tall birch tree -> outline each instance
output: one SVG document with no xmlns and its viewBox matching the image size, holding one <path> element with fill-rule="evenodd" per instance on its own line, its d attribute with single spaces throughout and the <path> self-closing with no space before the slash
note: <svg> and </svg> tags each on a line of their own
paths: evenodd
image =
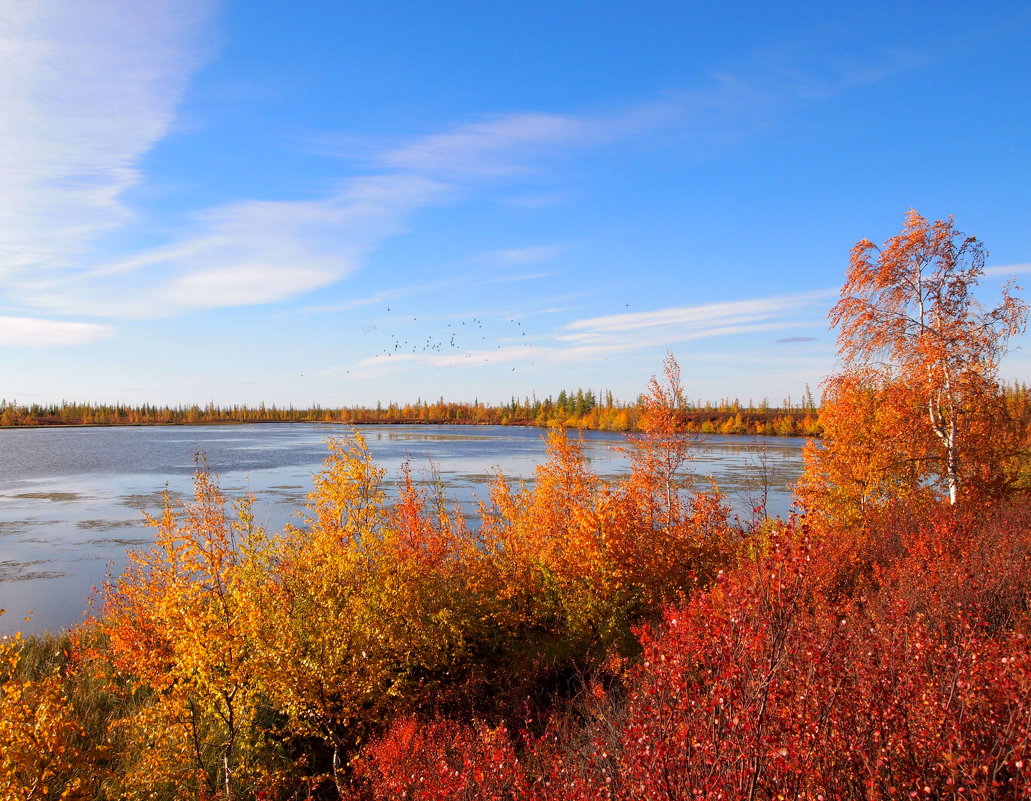
<svg viewBox="0 0 1031 801">
<path fill-rule="evenodd" d="M 979 471 L 978 460 L 991 457 L 972 437 L 974 417 L 989 411 L 1000 395 L 996 370 L 1010 338 L 1025 329 L 1028 306 L 1012 294 L 1011 284 L 1005 284 L 999 304 L 987 309 L 974 294 L 983 273 L 986 253 L 980 240 L 958 233 L 951 218 L 930 223 L 915 211 L 909 210 L 903 230 L 880 247 L 865 238 L 853 247 L 847 276 L 839 300 L 829 313 L 832 326 L 838 329 L 838 351 L 845 375 L 878 374 L 889 384 L 901 385 L 920 396 L 931 436 L 931 451 L 921 457 L 935 466 L 932 472 L 953 505 L 958 501 L 966 477 Z"/>
</svg>

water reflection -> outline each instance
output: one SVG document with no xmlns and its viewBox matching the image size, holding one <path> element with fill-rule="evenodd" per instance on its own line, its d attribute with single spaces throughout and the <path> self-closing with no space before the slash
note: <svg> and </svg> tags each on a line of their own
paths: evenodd
<svg viewBox="0 0 1031 801">
<path fill-rule="evenodd" d="M 17 429 L 0 431 L 0 606 L 8 610 L 0 629 L 31 631 L 64 627 L 80 619 L 91 591 L 109 571 L 120 571 L 129 548 L 144 546 L 153 540 L 141 513 L 159 511 L 166 491 L 179 496 L 190 494 L 196 455 L 202 452 L 229 497 L 254 494 L 256 522 L 273 531 L 292 521 L 310 490 L 312 474 L 321 468 L 327 437 L 350 435 L 350 427 L 321 424 L 271 424 L 246 426 Z M 499 472 L 511 481 L 532 481 L 535 467 L 545 458 L 544 433 L 541 429 L 455 426 L 389 426 L 366 426 L 361 429 L 378 464 L 387 469 L 388 481 L 396 481 L 405 462 L 412 464 L 415 479 L 429 482 L 435 472 L 451 497 L 470 511 L 487 495 L 487 482 Z M 787 514 L 791 489 L 800 468 L 801 439 L 722 437 L 704 438 L 696 447 L 690 469 L 700 477 L 711 476 L 741 515 L 747 517 L 761 492 L 760 467 L 766 465 L 770 513 Z M 626 459 L 614 449 L 626 443 L 621 435 L 602 432 L 583 433 L 584 451 L 594 471 L 609 480 L 627 471 Z M 22 620 L 32 610 L 31 622 Z"/>
</svg>

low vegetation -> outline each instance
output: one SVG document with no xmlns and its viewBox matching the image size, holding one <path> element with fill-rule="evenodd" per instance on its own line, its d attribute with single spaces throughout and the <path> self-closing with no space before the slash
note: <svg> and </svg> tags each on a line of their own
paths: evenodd
<svg viewBox="0 0 1031 801">
<path fill-rule="evenodd" d="M 359 434 L 331 446 L 300 524 L 276 533 L 255 526 L 246 499 L 230 505 L 202 464 L 190 503 L 171 502 L 153 518 L 155 545 L 104 588 L 91 620 L 65 637 L 7 638 L 0 647 L 0 796 L 15 799 L 520 799 L 774 799 L 1015 798 L 1031 796 L 1031 506 L 1027 505 L 1028 429 L 1012 415 L 994 370 L 1007 336 L 1023 326 L 1027 309 L 1007 294 L 1002 315 L 955 302 L 978 278 L 977 249 L 944 222 L 931 226 L 914 214 L 883 260 L 858 247 L 836 316 L 845 360 L 821 415 L 829 436 L 808 450 L 800 495 L 804 517 L 734 522 L 717 490 L 689 487 L 690 413 L 672 357 L 640 401 L 640 431 L 627 439 L 628 475 L 608 482 L 591 472 L 576 439 L 555 428 L 548 435 L 549 457 L 529 489 L 497 477 L 472 526 L 439 489 L 424 491 L 407 474 L 393 502 Z M 886 363 L 870 364 L 855 346 L 884 315 L 853 313 L 861 301 L 883 310 L 885 301 L 860 280 L 862 270 L 882 271 L 878 292 L 901 280 L 918 288 L 894 306 L 899 315 L 930 314 L 896 336 Z M 960 335 L 975 329 L 993 336 L 979 344 Z M 937 299 L 924 288 L 950 285 Z M 897 257 L 910 271 L 885 269 Z"/>
<path fill-rule="evenodd" d="M 561 391 L 557 397 L 513 399 L 503 404 L 437 402 L 391 403 L 371 408 L 357 406 L 330 408 L 315 406 L 302 409 L 272 406 L 219 406 L 215 404 L 169 407 L 66 403 L 26 405 L 0 399 L 0 427 L 158 425 L 200 425 L 250 423 L 332 423 L 350 425 L 390 424 L 481 425 L 513 425 L 624 432 L 638 431 L 642 413 L 641 399 L 631 404 L 614 400 L 611 394 L 580 389 L 573 392 Z M 788 398 L 778 407 L 771 407 L 767 401 L 742 403 L 739 399 L 725 398 L 717 402 L 700 401 L 686 405 L 680 422 L 685 431 L 708 434 L 737 434 L 775 436 L 819 436 L 821 432 L 817 408 L 808 390 L 800 403 Z M 1017 399 L 1031 398 L 1031 390 L 1018 384 L 1009 391 Z"/>
</svg>

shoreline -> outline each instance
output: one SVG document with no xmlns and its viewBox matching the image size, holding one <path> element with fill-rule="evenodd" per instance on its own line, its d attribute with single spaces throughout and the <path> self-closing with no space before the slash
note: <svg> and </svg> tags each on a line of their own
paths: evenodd
<svg viewBox="0 0 1031 801">
<path fill-rule="evenodd" d="M 639 433 L 637 428 L 619 429 L 591 426 L 567 426 L 550 423 L 541 423 L 525 420 L 506 422 L 469 419 L 442 420 L 400 419 L 379 420 L 375 419 L 341 420 L 309 419 L 280 420 L 224 420 L 120 422 L 60 422 L 52 421 L 24 424 L 0 425 L 0 430 L 43 430 L 109 428 L 170 427 L 190 427 L 301 424 L 310 425 L 379 426 L 490 426 L 546 429 L 556 427 L 571 431 L 598 431 L 627 434 Z M 706 435 L 795 437 L 820 438 L 820 433 L 807 433 L 779 431 L 702 430 L 689 428 L 683 433 Z M 687 413 L 692 417 L 704 417 L 706 422 L 712 424 L 734 418 L 734 413 L 710 412 Z M 787 418 L 801 422 L 804 416 L 799 414 L 783 413 L 775 416 L 782 419 Z M 758 413 L 747 417 L 759 417 Z"/>
</svg>

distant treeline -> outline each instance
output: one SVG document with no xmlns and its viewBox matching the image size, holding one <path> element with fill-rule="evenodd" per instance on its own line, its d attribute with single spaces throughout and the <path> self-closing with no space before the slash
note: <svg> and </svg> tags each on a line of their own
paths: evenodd
<svg viewBox="0 0 1031 801">
<path fill-rule="evenodd" d="M 640 414 L 640 401 L 625 402 L 615 399 L 611 392 L 579 389 L 544 398 L 526 397 L 495 405 L 480 402 L 416 401 L 412 403 L 328 408 L 316 405 L 305 408 L 261 404 L 221 406 L 215 403 L 171 406 L 63 402 L 48 404 L 20 404 L 15 401 L 0 400 L 0 427 L 104 425 L 189 425 L 280 422 L 363 424 L 437 424 L 559 426 L 574 429 L 613 431 L 636 431 Z M 818 404 L 807 386 L 798 401 L 788 397 L 775 407 L 766 400 L 743 403 L 737 398 L 684 403 L 683 428 L 693 433 L 819 437 L 822 432 Z M 1005 387 L 1005 402 L 1012 417 L 1031 423 L 1031 385 L 1016 383 Z"/>
</svg>

